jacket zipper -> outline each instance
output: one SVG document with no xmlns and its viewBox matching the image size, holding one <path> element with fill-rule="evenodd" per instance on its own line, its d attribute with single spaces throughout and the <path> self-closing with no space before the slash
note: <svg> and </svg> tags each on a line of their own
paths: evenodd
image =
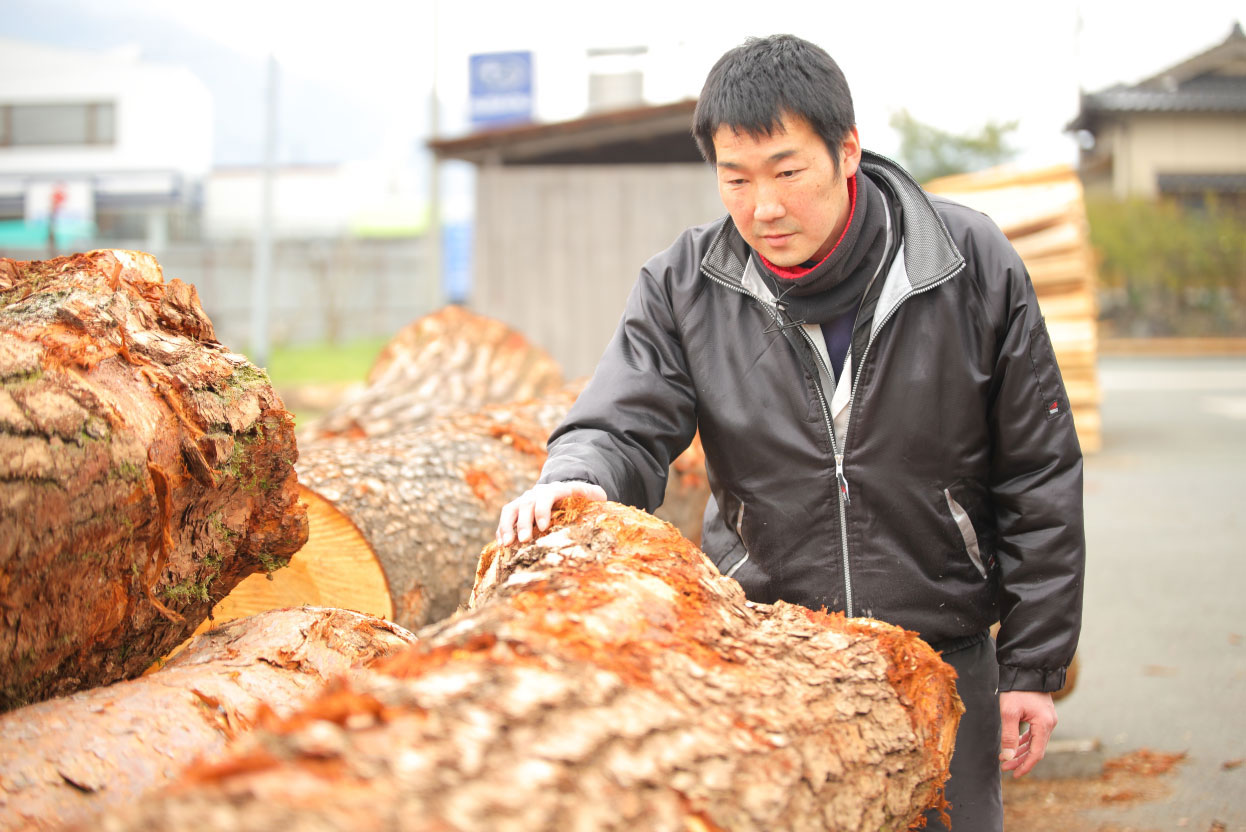
<svg viewBox="0 0 1246 832">
<path fill-rule="evenodd" d="M 836 463 L 836 473 L 839 490 L 838 501 L 839 510 L 845 591 L 845 612 L 848 617 L 854 616 L 852 589 L 849 568 L 848 544 L 846 529 L 846 502 L 848 498 L 848 484 L 843 472 L 843 457 L 838 448 L 829 406 L 820 378 L 815 378 L 815 387 L 821 406 L 825 425 L 827 429 Z M 727 288 L 750 297 L 767 309 L 772 307 L 760 297 L 742 286 L 715 276 L 702 265 L 700 271 L 713 281 Z M 821 360 L 821 357 L 807 332 L 800 328 L 800 332 L 810 348 L 819 367 L 829 378 L 834 379 Z M 782 314 L 775 309 L 776 318 Z M 779 317 L 780 326 L 784 323 Z"/>
<path fill-rule="evenodd" d="M 845 613 L 847 617 L 854 617 L 853 601 L 846 519 L 846 507 L 850 502 L 849 490 L 843 466 L 844 454 L 840 452 L 834 430 L 834 424 L 820 379 L 815 379 L 823 409 L 824 418 L 830 437 L 836 468 L 836 476 L 839 493 L 838 498 L 841 538 L 841 549 L 845 591 Z M 832 382 L 831 396 L 834 397 L 835 387 L 834 377 L 822 361 L 820 353 L 812 342 L 812 338 L 802 327 L 800 331 L 812 352 L 821 370 Z"/>
</svg>

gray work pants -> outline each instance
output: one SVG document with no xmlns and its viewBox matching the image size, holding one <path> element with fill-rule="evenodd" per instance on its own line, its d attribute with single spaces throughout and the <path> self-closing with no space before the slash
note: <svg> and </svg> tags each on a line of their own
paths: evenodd
<svg viewBox="0 0 1246 832">
<path fill-rule="evenodd" d="M 1001 721 L 998 702 L 998 686 L 999 674 L 994 639 L 987 637 L 975 645 L 943 654 L 943 659 L 955 668 L 958 674 L 957 689 L 966 709 L 960 722 L 950 766 L 951 775 L 946 785 L 946 796 L 950 805 L 951 832 L 1003 832 L 1002 784 L 998 758 L 1001 736 Z M 946 830 L 936 811 L 927 814 L 927 830 Z"/>
</svg>

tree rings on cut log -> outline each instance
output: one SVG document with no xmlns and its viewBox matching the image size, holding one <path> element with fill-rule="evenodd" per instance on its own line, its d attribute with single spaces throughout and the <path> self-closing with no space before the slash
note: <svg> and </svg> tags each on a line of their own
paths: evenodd
<svg viewBox="0 0 1246 832">
<path fill-rule="evenodd" d="M 213 609 L 213 620 L 222 622 L 250 616 L 267 610 L 305 604 L 354 610 L 393 620 L 394 610 L 386 577 L 366 540 L 348 517 L 315 492 L 300 484 L 298 497 L 307 506 L 309 526 L 309 543 L 293 555 L 285 568 L 269 574 L 257 573 L 246 578 Z M 199 626 L 206 630 L 209 621 Z"/>
<path fill-rule="evenodd" d="M 217 601 L 249 573 L 278 568 L 306 539 L 306 514 L 296 501 L 294 424 L 262 372 L 218 343 L 193 287 L 176 280 L 166 284 L 155 258 L 139 252 L 96 251 L 42 262 L 0 262 L 0 710 L 137 675 L 189 635 Z"/>
<path fill-rule="evenodd" d="M 486 549 L 471 609 L 421 631 L 419 644 L 373 664 L 373 671 L 336 686 L 297 714 L 250 735 L 229 759 L 191 769 L 176 790 L 100 823 L 105 830 L 177 828 L 209 816 L 215 829 L 431 830 L 634 829 L 765 829 L 902 830 L 938 801 L 961 709 L 950 668 L 915 635 L 884 624 L 819 613 L 790 604 L 755 605 L 667 523 L 617 504 L 572 501 L 560 508 L 548 533 L 529 544 Z"/>
</svg>

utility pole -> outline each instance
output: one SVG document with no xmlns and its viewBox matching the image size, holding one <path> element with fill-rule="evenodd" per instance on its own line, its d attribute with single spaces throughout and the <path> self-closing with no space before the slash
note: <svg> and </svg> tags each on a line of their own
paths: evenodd
<svg viewBox="0 0 1246 832">
<path fill-rule="evenodd" d="M 275 56 L 270 54 L 267 65 L 266 102 L 264 124 L 264 150 L 261 181 L 261 207 L 254 252 L 250 327 L 251 359 L 257 366 L 266 367 L 269 359 L 269 315 L 273 251 L 272 226 L 276 147 L 278 85 L 278 69 Z"/>
<path fill-rule="evenodd" d="M 438 155 L 434 152 L 430 161 L 430 173 L 428 219 L 426 234 L 428 283 L 427 294 L 430 312 L 441 306 L 442 258 L 442 227 L 440 205 L 440 181 L 441 165 Z M 433 0 L 430 4 L 432 12 L 431 30 L 432 34 L 432 66 L 429 123 L 430 140 L 435 141 L 440 135 L 438 84 L 438 65 L 439 61 L 438 44 L 438 0 Z"/>
</svg>

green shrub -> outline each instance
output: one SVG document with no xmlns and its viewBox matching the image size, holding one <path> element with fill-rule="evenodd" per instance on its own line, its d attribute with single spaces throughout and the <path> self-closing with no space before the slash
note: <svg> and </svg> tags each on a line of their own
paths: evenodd
<svg viewBox="0 0 1246 832">
<path fill-rule="evenodd" d="M 1091 241 L 1099 257 L 1101 318 L 1106 330 L 1128 335 L 1246 335 L 1246 217 L 1208 196 L 1204 206 L 1192 210 L 1172 201 L 1115 200 L 1088 197 L 1086 203 Z"/>
</svg>

